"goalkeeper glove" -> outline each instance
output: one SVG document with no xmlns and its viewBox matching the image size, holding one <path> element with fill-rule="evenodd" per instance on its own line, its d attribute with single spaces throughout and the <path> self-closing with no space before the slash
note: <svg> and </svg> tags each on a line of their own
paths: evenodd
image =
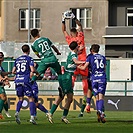
<svg viewBox="0 0 133 133">
<path fill-rule="evenodd" d="M 72 19 L 76 19 L 75 15 L 72 13 L 71 12 L 71 17 Z"/>
</svg>

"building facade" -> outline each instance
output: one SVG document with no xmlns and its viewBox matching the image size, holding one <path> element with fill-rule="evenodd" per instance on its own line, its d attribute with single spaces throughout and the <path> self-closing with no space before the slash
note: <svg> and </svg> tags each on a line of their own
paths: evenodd
<svg viewBox="0 0 133 133">
<path fill-rule="evenodd" d="M 107 26 L 108 14 L 108 1 L 106 0 L 84 0 L 80 1 L 74 0 L 57 0 L 31 0 L 31 14 L 31 28 L 36 28 L 40 29 L 41 35 L 44 36 L 49 37 L 53 42 L 66 43 L 63 34 L 61 30 L 61 20 L 62 12 L 66 11 L 71 9 L 71 10 L 75 11 L 77 18 L 79 18 L 82 22 L 84 30 L 85 36 L 85 41 L 90 44 L 95 43 L 104 44 L 104 38 L 102 37 L 105 33 L 105 26 Z M 1 40 L 7 41 L 26 42 L 27 42 L 28 20 L 28 0 L 14 0 L 16 1 L 8 0 L 2 0 L 1 3 L 1 17 L 2 21 L 1 23 L 2 27 L 1 30 L 2 34 L 1 36 Z M 69 29 L 71 24 L 67 21 L 67 27 L 69 31 Z"/>
<path fill-rule="evenodd" d="M 105 27 L 105 36 L 102 36 L 105 38 L 105 42 L 106 56 L 109 57 L 119 57 L 132 58 L 133 56 L 133 0 L 109 0 L 108 7 L 108 25 L 109 26 Z"/>
<path fill-rule="evenodd" d="M 108 57 L 132 57 L 132 53 L 133 47 L 132 48 L 133 38 L 133 34 L 132 36 L 133 30 L 133 1 L 131 0 L 73 0 L 17 0 L 13 1 L 11 0 L 1 0 L 0 27 L 1 32 L 0 36 L 0 40 L 3 41 L 19 42 L 22 43 L 28 42 L 29 13 L 29 6 L 30 8 L 30 28 L 39 28 L 41 35 L 50 38 L 54 42 L 61 44 L 66 44 L 61 28 L 61 20 L 62 12 L 68 10 L 72 10 L 76 16 L 81 22 L 83 26 L 85 37 L 85 41 L 86 45 L 96 43 L 105 45 L 105 55 Z M 66 25 L 67 23 L 67 28 L 68 32 L 71 27 L 76 26 L 72 20 L 67 20 Z M 34 41 L 31 38 L 30 42 Z M 30 2 L 30 7 L 29 5 Z"/>
</svg>

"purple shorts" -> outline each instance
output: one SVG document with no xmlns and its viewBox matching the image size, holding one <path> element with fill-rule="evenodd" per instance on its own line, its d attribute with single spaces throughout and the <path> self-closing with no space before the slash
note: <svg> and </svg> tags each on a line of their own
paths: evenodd
<svg viewBox="0 0 133 133">
<path fill-rule="evenodd" d="M 27 83 L 23 84 L 16 84 L 16 88 L 17 96 L 19 97 L 23 97 L 25 95 L 29 97 L 33 97 L 33 93 L 32 88 L 30 83 Z"/>
<path fill-rule="evenodd" d="M 105 79 L 92 79 L 92 88 L 94 95 L 95 96 L 99 94 L 100 93 L 104 95 L 105 95 L 106 88 L 107 80 Z"/>
</svg>

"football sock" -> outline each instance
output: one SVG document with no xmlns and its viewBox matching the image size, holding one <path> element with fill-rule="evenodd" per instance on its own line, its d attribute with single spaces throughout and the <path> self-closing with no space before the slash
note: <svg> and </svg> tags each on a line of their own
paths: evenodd
<svg viewBox="0 0 133 133">
<path fill-rule="evenodd" d="M 104 100 L 102 98 L 100 101 L 99 99 L 98 108 L 102 113 L 104 102 Z"/>
<path fill-rule="evenodd" d="M 20 110 L 22 106 L 23 101 L 18 101 L 17 105 L 16 112 L 20 112 Z"/>
<path fill-rule="evenodd" d="M 81 109 L 81 113 L 83 113 L 86 106 L 86 104 L 82 104 Z"/>
<path fill-rule="evenodd" d="M 84 96 L 82 101 L 81 112 L 82 113 L 83 113 L 86 106 L 86 96 Z"/>
<path fill-rule="evenodd" d="M 99 110 L 98 106 L 99 100 L 97 100 L 96 103 L 96 110 L 98 111 Z"/>
<path fill-rule="evenodd" d="M 63 114 L 63 116 L 67 116 L 69 111 L 68 109 L 64 109 Z"/>
<path fill-rule="evenodd" d="M 102 112 L 105 112 L 105 108 L 103 104 Z"/>
<path fill-rule="evenodd" d="M 37 106 L 35 109 L 34 116 L 37 116 Z"/>
<path fill-rule="evenodd" d="M 8 111 L 8 103 L 6 103 L 8 102 L 4 103 L 4 108 L 7 113 Z"/>
<path fill-rule="evenodd" d="M 46 113 L 48 113 L 48 111 L 44 106 L 39 103 L 37 107 L 39 109 L 43 112 Z"/>
<path fill-rule="evenodd" d="M 53 104 L 51 109 L 50 112 L 52 115 L 54 113 L 58 106 L 58 105 Z"/>
<path fill-rule="evenodd" d="M 34 102 L 29 102 L 30 111 L 30 115 L 33 116 L 35 115 L 35 109 L 36 107 Z"/>
<path fill-rule="evenodd" d="M 3 108 L 4 104 L 4 100 L 0 99 L 0 113 L 2 113 Z"/>
<path fill-rule="evenodd" d="M 83 99 L 82 103 L 83 101 L 83 104 L 87 104 L 86 103 L 87 96 L 84 96 Z"/>
<path fill-rule="evenodd" d="M 87 105 L 90 105 L 91 99 L 92 98 L 87 98 Z"/>
</svg>

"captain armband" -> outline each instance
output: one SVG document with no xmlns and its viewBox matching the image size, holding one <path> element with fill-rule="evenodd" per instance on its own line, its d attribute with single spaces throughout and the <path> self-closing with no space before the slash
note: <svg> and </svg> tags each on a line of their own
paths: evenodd
<svg viewBox="0 0 133 133">
<path fill-rule="evenodd" d="M 33 52 L 37 55 L 39 53 L 37 52 Z"/>
</svg>

